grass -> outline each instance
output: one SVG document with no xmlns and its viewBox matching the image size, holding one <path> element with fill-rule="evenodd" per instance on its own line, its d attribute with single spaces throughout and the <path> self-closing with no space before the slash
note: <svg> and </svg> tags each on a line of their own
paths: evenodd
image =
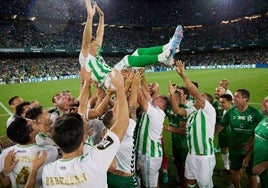
<svg viewBox="0 0 268 188">
<path fill-rule="evenodd" d="M 264 97 L 268 95 L 267 89 L 268 81 L 268 73 L 267 69 L 220 69 L 218 70 L 187 70 L 186 72 L 190 79 L 199 83 L 199 88 L 200 92 L 206 92 L 213 94 L 221 79 L 226 78 L 230 81 L 230 90 L 234 92 L 237 88 L 244 88 L 249 90 L 251 94 L 250 104 L 260 110 L 260 104 Z M 29 101 L 36 99 L 45 107 L 49 107 L 52 106 L 51 97 L 55 94 L 63 90 L 70 90 L 74 96 L 78 96 L 79 92 L 79 85 L 80 83 L 78 79 L 73 80 L 67 80 L 32 83 L 26 83 L 7 85 L 0 85 L 0 102 L 9 109 L 7 101 L 13 96 L 17 95 L 21 96 L 24 100 Z M 175 71 L 169 71 L 171 72 L 146 73 L 147 82 L 157 81 L 160 86 L 160 94 L 167 94 L 169 80 L 173 83 L 183 85 L 183 83 Z M 172 160 L 171 141 L 170 133 L 164 132 L 165 146 L 169 164 L 168 167 L 170 179 L 169 183 L 161 186 L 161 187 L 166 188 L 176 187 L 175 179 L 176 173 Z M 216 188 L 226 188 L 230 183 L 229 175 L 223 176 L 216 175 L 223 167 L 223 165 L 220 154 L 216 154 L 217 162 L 214 175 L 214 183 Z M 0 106 L 0 135 L 5 134 L 6 121 L 9 116 L 5 110 Z M 246 181 L 245 176 L 243 176 L 242 187 L 246 187 Z M 217 142 L 217 138 L 215 138 L 215 142 Z"/>
</svg>

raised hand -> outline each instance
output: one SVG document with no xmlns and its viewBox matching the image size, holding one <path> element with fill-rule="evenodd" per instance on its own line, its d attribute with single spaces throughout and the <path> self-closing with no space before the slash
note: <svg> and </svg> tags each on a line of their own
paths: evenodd
<svg viewBox="0 0 268 188">
<path fill-rule="evenodd" d="M 96 9 L 100 17 L 104 16 L 104 13 L 103 12 L 97 4 L 95 1 L 94 5 L 96 6 Z"/>
<path fill-rule="evenodd" d="M 185 63 L 180 60 L 177 60 L 176 63 L 176 70 L 179 75 L 182 76 L 184 75 L 185 70 L 184 66 L 185 68 Z"/>
<path fill-rule="evenodd" d="M 92 7 L 91 0 L 86 0 L 86 4 L 87 12 L 88 16 L 93 17 L 95 15 L 96 9 L 96 3 L 92 4 L 94 5 Z"/>
<path fill-rule="evenodd" d="M 108 75 L 112 83 L 115 87 L 116 90 L 124 88 L 124 80 L 123 76 L 118 70 L 114 69 L 113 69 L 111 73 L 108 74 L 110 75 Z"/>
<path fill-rule="evenodd" d="M 176 88 L 176 86 L 173 86 L 170 80 L 169 81 L 169 93 L 171 94 L 175 94 Z"/>
</svg>

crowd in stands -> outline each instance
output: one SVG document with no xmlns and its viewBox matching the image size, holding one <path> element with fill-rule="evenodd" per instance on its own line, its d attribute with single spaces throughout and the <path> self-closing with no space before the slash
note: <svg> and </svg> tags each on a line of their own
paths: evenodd
<svg viewBox="0 0 268 188">
<path fill-rule="evenodd" d="M 33 22 L 12 20 L 14 21 L 1 21 L 1 27 L 0 36 L 2 40 L 0 42 L 0 48 L 28 48 L 32 47 L 45 48 L 70 48 L 79 49 L 81 46 L 81 38 L 84 25 L 76 23 L 65 23 L 51 22 L 53 23 L 45 22 L 39 23 Z M 241 47 L 259 45 L 268 45 L 268 15 L 263 15 L 262 17 L 250 20 L 244 20 L 237 22 L 226 24 L 219 24 L 211 26 L 204 26 L 200 28 L 196 28 L 190 29 L 186 28 L 184 32 L 184 39 L 182 43 L 182 49 L 199 49 L 206 48 L 210 49 L 224 47 Z M 138 47 L 145 47 L 163 44 L 167 43 L 174 30 L 172 27 L 159 29 L 147 27 L 139 28 L 119 28 L 106 26 L 103 46 L 104 50 L 114 48 L 128 48 L 135 49 Z"/>
<path fill-rule="evenodd" d="M 186 0 L 179 1 L 173 0 L 159 0 L 155 1 L 145 0 L 132 1 L 124 0 L 109 1 L 105 0 L 98 0 L 97 2 L 106 14 L 106 22 L 109 24 L 124 24 L 152 26 L 176 26 L 179 21 L 186 25 L 193 25 L 202 23 L 211 24 L 218 23 L 223 20 L 227 20 L 263 12 L 267 11 L 268 4 L 266 0 L 239 0 L 233 1 L 229 0 L 223 1 L 211 1 L 211 2 L 195 0 L 190 1 Z M 83 1 L 72 0 L 42 1 L 38 1 L 26 0 L 22 1 L 14 0 L 2 0 L 0 7 L 0 14 L 7 14 L 53 18 L 58 19 L 67 19 L 77 21 L 85 21 L 86 17 L 86 12 Z"/>
<path fill-rule="evenodd" d="M 182 44 L 182 48 L 190 49 L 195 48 L 210 48 L 214 46 L 225 46 L 232 47 L 250 45 L 267 45 L 268 35 L 267 29 L 268 21 L 267 9 L 268 3 L 264 0 L 234 1 L 224 1 L 214 2 L 208 5 L 205 1 L 176 1 L 172 0 L 158 1 L 140 1 L 130 2 L 126 0 L 109 2 L 110 1 L 100 0 L 98 3 L 105 13 L 106 29 L 103 47 L 108 48 L 116 47 L 119 48 L 133 48 L 158 45 L 166 43 L 171 35 L 175 27 L 179 24 L 186 26 L 199 25 L 204 25 L 201 28 L 185 29 L 184 40 Z M 81 23 L 85 22 L 86 18 L 86 12 L 83 1 L 76 1 L 72 0 L 64 1 L 30 1 L 2 0 L 0 7 L 0 16 L 6 19 L 1 19 L 0 32 L 0 48 L 22 48 L 35 46 L 45 48 L 80 48 L 82 32 L 84 27 Z M 219 24 L 225 20 L 239 19 L 243 17 L 240 21 L 227 24 Z M 255 19 L 244 19 L 245 16 L 251 16 L 258 14 L 263 16 Z M 114 27 L 110 27 L 112 24 L 125 26 L 124 28 Z M 33 20 L 31 16 L 37 16 Z"/>
<path fill-rule="evenodd" d="M 202 24 L 202 27 L 188 28 L 184 27 L 184 37 L 181 44 L 180 58 L 186 61 L 189 66 L 232 64 L 244 64 L 267 63 L 268 29 L 268 14 L 264 12 L 267 8 L 267 2 L 262 0 L 254 1 L 252 0 L 244 1 L 241 6 L 238 1 L 215 2 L 205 7 L 204 2 L 196 1 L 175 1 L 171 0 L 159 1 L 138 1 L 134 3 L 125 0 L 110 2 L 103 0 L 97 1 L 105 13 L 105 22 L 106 24 L 103 45 L 103 53 L 108 64 L 115 64 L 120 59 L 122 54 L 118 57 L 108 58 L 106 52 L 121 51 L 118 49 L 124 49 L 124 53 L 128 52 L 131 53 L 135 48 L 161 45 L 167 43 L 172 35 L 174 30 L 174 26 L 181 23 L 185 26 L 193 24 Z M 10 18 L 0 20 L 0 47 L 1 53 L 7 49 L 37 49 L 41 48 L 45 51 L 48 49 L 64 49 L 68 52 L 69 48 L 77 53 L 73 58 L 52 58 L 30 59 L 21 58 L 15 59 L 3 59 L 0 64 L 1 82 L 8 83 L 15 80 L 20 81 L 26 81 L 30 78 L 40 78 L 50 76 L 58 79 L 60 75 L 70 75 L 77 74 L 78 67 L 78 52 L 81 47 L 81 38 L 84 26 L 82 23 L 86 20 L 86 12 L 83 1 L 30 1 L 2 0 L 0 7 L 0 18 L 4 15 L 11 15 L 26 16 L 21 18 L 25 18 L 31 16 L 36 16 L 36 20 Z M 237 52 L 237 48 L 251 47 L 260 46 L 262 50 L 251 51 L 247 50 Z M 235 18 L 243 18 L 238 21 L 226 24 L 220 24 L 220 21 Z M 244 15 L 252 15 L 260 12 L 260 17 L 253 19 L 244 19 Z M 212 50 L 230 49 L 232 49 L 223 53 L 213 53 Z M 167 8 L 156 11 L 164 4 Z M 164 66 L 160 65 L 156 70 L 161 70 Z M 120 28 L 118 24 L 122 24 L 127 27 Z M 187 7 L 183 9 L 178 9 L 178 7 Z M 183 17 L 175 20 L 174 17 Z M 148 69 L 153 69 L 156 67 L 148 67 Z M 117 24 L 113 28 L 111 24 Z M 205 22 L 210 19 L 211 23 Z M 93 29 L 97 29 L 96 25 Z"/>
<path fill-rule="evenodd" d="M 1 82 L 8 83 L 13 83 L 28 82 L 33 79 L 43 78 L 47 78 L 49 77 L 58 79 L 62 76 L 69 75 L 77 75 L 79 70 L 79 66 L 78 59 L 72 58 L 28 58 L 24 59 L 9 59 L 1 60 L 0 66 Z"/>
<path fill-rule="evenodd" d="M 0 80 L 2 84 L 6 83 L 10 83 L 29 82 L 29 80 L 35 81 L 35 78 L 43 78 L 44 81 L 49 79 L 44 79 L 50 77 L 61 80 L 62 76 L 78 75 L 78 71 L 80 66 L 78 62 L 78 57 L 70 58 L 58 58 L 28 58 L 6 59 L 2 59 L 0 65 Z M 212 66 L 216 67 L 222 65 L 241 65 L 264 64 L 268 63 L 268 49 L 263 49 L 261 50 L 247 50 L 232 52 L 232 51 L 217 53 L 204 53 L 182 54 L 178 54 L 178 58 L 186 62 L 187 66 L 191 67 L 192 66 Z M 156 65 L 147 67 L 147 71 L 154 71 L 169 70 L 174 68 L 167 67 L 163 64 Z M 121 60 L 122 57 L 110 57 L 106 56 L 108 57 L 104 57 L 106 63 L 112 66 Z"/>
</svg>

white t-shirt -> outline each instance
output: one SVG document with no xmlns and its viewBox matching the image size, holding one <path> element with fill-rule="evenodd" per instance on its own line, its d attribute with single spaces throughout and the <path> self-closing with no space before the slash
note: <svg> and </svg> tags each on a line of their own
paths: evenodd
<svg viewBox="0 0 268 188">
<path fill-rule="evenodd" d="M 43 172 L 42 178 L 43 182 L 43 187 L 45 188 L 49 187 L 58 188 L 70 187 L 75 188 L 86 188 L 90 187 L 99 188 L 107 188 L 107 171 L 115 155 L 119 148 L 120 143 L 117 135 L 110 131 L 108 131 L 103 140 L 97 145 L 93 147 L 88 147 L 86 152 L 82 155 L 71 159 L 60 159 L 56 161 L 49 164 L 45 165 Z"/>
<path fill-rule="evenodd" d="M 120 144 L 119 150 L 117 153 L 115 157 L 116 161 L 116 169 L 126 173 L 133 173 L 135 170 L 135 154 L 134 135 L 134 131 L 136 126 L 136 122 L 132 119 L 129 119 L 129 125 L 127 130 Z"/>
<path fill-rule="evenodd" d="M 8 119 L 6 125 L 7 128 L 15 119 L 15 115 L 13 113 Z"/>
<path fill-rule="evenodd" d="M 36 144 L 42 146 L 51 145 L 55 146 L 56 144 L 52 138 L 50 137 L 49 136 L 49 135 L 45 133 L 39 132 L 35 137 Z"/>
<path fill-rule="evenodd" d="M 14 168 L 11 173 L 7 174 L 11 180 L 12 188 L 23 188 L 27 181 L 27 177 L 29 176 L 32 166 L 32 161 L 36 155 L 38 151 L 46 150 L 47 152 L 47 157 L 45 163 L 51 162 L 55 161 L 58 157 L 58 151 L 56 147 L 52 146 L 47 146 L 42 147 L 35 144 L 25 145 L 21 145 L 17 144 L 6 149 L 1 153 L 0 158 L 0 171 L 2 171 L 4 167 L 4 160 L 9 151 L 14 150 L 16 159 L 20 160 L 19 161 Z M 36 182 L 35 187 L 42 187 L 42 173 L 43 167 L 41 167 L 38 171 L 36 178 Z"/>
</svg>

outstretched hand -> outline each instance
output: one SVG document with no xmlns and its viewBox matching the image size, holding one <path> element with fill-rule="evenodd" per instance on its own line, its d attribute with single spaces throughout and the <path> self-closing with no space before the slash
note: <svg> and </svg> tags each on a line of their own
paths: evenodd
<svg viewBox="0 0 268 188">
<path fill-rule="evenodd" d="M 112 83 L 116 90 L 123 89 L 124 87 L 124 80 L 123 75 L 120 73 L 121 72 L 115 69 L 112 69 L 112 72 L 108 75 L 111 81 L 111 83 Z"/>
<path fill-rule="evenodd" d="M 96 6 L 97 6 L 95 2 L 92 7 L 91 0 L 86 0 L 86 4 L 87 12 L 88 16 L 93 17 L 95 14 L 96 10 Z"/>
<path fill-rule="evenodd" d="M 96 2 L 94 4 L 96 7 L 96 9 L 100 17 L 104 16 L 104 14 L 102 10 L 100 8 Z"/>
<path fill-rule="evenodd" d="M 176 72 L 181 76 L 183 76 L 185 74 L 185 70 L 184 66 L 185 68 L 185 63 L 180 60 L 178 60 L 175 62 L 176 68 Z"/>
<path fill-rule="evenodd" d="M 171 94 L 175 94 L 176 88 L 176 86 L 173 86 L 170 80 L 169 81 L 169 93 Z"/>
</svg>

